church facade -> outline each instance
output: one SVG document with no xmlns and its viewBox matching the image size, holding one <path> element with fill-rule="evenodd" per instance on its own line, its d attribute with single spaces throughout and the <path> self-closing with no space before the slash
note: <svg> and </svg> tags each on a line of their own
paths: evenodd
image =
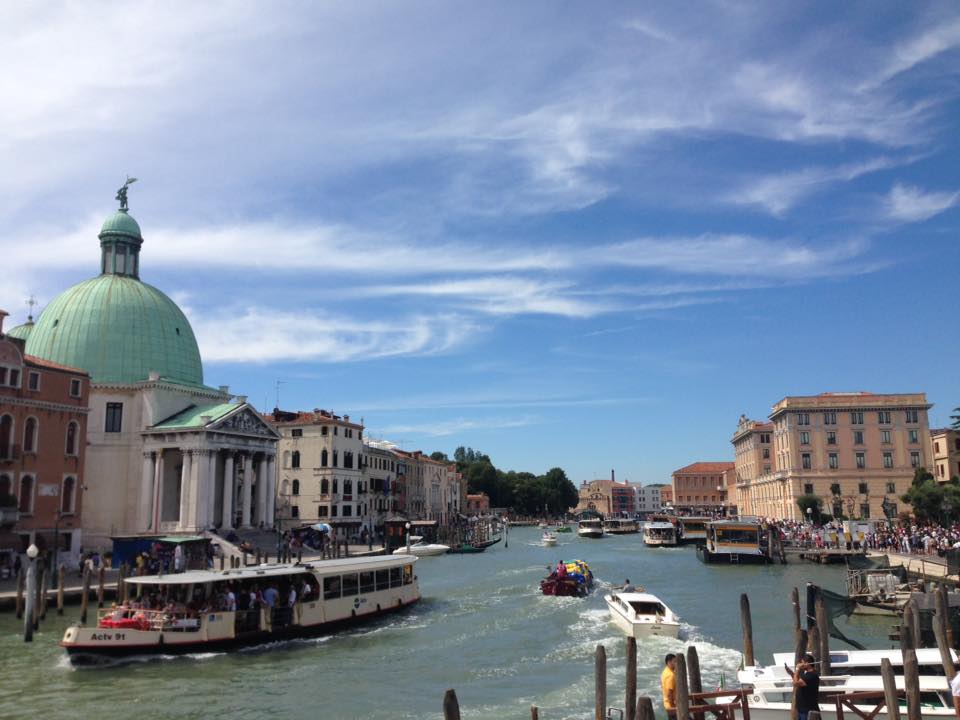
<svg viewBox="0 0 960 720">
<path fill-rule="evenodd" d="M 143 241 L 138 223 L 128 214 L 125 187 L 118 195 L 122 207 L 106 220 L 99 235 L 101 252 L 99 275 L 66 290 L 45 308 L 26 336 L 26 351 L 34 356 L 87 371 L 91 378 L 85 467 L 84 542 L 86 549 L 109 547 L 111 536 L 146 533 L 196 532 L 212 528 L 273 527 L 277 443 L 279 435 L 242 396 L 232 396 L 227 387 L 205 386 L 199 349 L 187 317 L 167 295 L 140 280 L 140 252 Z"/>
</svg>

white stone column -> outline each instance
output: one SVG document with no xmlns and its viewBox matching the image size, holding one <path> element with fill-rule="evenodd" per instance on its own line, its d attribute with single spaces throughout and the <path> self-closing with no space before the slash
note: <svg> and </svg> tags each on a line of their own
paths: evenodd
<svg viewBox="0 0 960 720">
<path fill-rule="evenodd" d="M 267 455 L 261 455 L 257 470 L 257 481 L 256 512 L 255 523 L 259 524 L 262 523 L 265 527 L 269 527 L 272 522 L 272 517 L 268 517 L 266 510 L 267 508 L 267 493 L 268 489 L 267 472 Z"/>
<path fill-rule="evenodd" d="M 231 452 L 226 455 L 224 467 L 223 496 L 223 505 L 221 518 L 222 530 L 226 530 L 233 529 L 233 522 L 234 472 L 234 454 Z"/>
<path fill-rule="evenodd" d="M 218 451 L 210 449 L 208 459 L 208 476 L 209 480 L 206 511 L 203 519 L 204 530 L 216 524 L 215 511 L 216 489 L 216 475 Z"/>
<path fill-rule="evenodd" d="M 189 526 L 189 521 L 192 468 L 192 451 L 181 450 L 182 458 L 181 478 L 180 491 L 180 508 L 178 522 L 178 530 L 186 530 Z"/>
<path fill-rule="evenodd" d="M 253 469 L 253 459 L 252 455 L 247 455 L 244 466 L 241 511 L 241 527 L 249 528 L 251 521 L 252 495 Z"/>
<path fill-rule="evenodd" d="M 276 478 L 277 474 L 276 459 L 276 455 L 266 455 L 267 467 L 265 488 L 266 504 L 264 521 L 266 528 L 274 528 L 274 522 L 276 491 Z"/>
<path fill-rule="evenodd" d="M 149 529 L 155 531 L 159 530 L 160 520 L 162 513 L 162 499 L 164 468 L 164 454 L 162 449 L 156 454 L 153 496 L 153 517 Z"/>
<path fill-rule="evenodd" d="M 147 531 L 150 527 L 152 518 L 156 457 L 154 452 L 143 452 L 143 471 L 140 492 L 140 498 L 137 531 Z"/>
<path fill-rule="evenodd" d="M 193 457 L 191 477 L 191 489 L 189 499 L 188 526 L 191 531 L 202 529 L 203 521 L 202 506 L 207 498 L 206 477 L 207 464 L 206 459 L 206 451 L 193 451 Z"/>
</svg>

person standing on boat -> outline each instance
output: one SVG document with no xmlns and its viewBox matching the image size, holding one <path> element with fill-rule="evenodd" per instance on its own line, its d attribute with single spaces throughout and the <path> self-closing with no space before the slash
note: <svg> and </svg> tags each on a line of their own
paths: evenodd
<svg viewBox="0 0 960 720">
<path fill-rule="evenodd" d="M 629 579 L 626 579 L 621 591 L 625 593 L 636 593 L 636 588 Z"/>
<path fill-rule="evenodd" d="M 676 655 L 672 653 L 665 655 L 665 666 L 661 674 L 661 686 L 663 698 L 663 705 L 668 717 L 672 720 L 676 720 L 676 676 L 675 671 Z"/>
<path fill-rule="evenodd" d="M 812 711 L 819 711 L 819 697 L 820 675 L 816 668 L 815 657 L 809 653 L 805 653 L 796 667 L 793 677 L 793 685 L 796 689 L 796 704 L 798 716 L 798 720 L 807 720 L 808 713 Z"/>
<path fill-rule="evenodd" d="M 950 683 L 950 687 L 955 713 L 959 719 L 960 717 L 960 673 L 958 671 Z"/>
</svg>

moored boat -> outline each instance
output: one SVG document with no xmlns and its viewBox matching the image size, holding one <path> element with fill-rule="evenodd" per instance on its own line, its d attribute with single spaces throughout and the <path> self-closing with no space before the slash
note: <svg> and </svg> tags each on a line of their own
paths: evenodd
<svg viewBox="0 0 960 720">
<path fill-rule="evenodd" d="M 679 530 L 678 543 L 685 544 L 702 543 L 706 541 L 706 527 L 711 518 L 707 517 L 678 517 Z"/>
<path fill-rule="evenodd" d="M 659 636 L 677 638 L 680 625 L 679 617 L 656 596 L 645 592 L 616 592 L 604 596 L 613 621 L 629 636 L 636 638 Z"/>
<path fill-rule="evenodd" d="M 579 520 L 577 533 L 581 537 L 596 539 L 604 537 L 603 521 L 598 518 Z"/>
<path fill-rule="evenodd" d="M 423 557 L 440 555 L 445 554 L 451 550 L 450 546 L 437 543 L 429 543 L 419 542 L 410 545 L 401 547 L 393 551 L 393 555 L 414 555 L 418 557 Z"/>
<path fill-rule="evenodd" d="M 561 561 L 548 577 L 540 581 L 540 590 L 544 595 L 585 597 L 593 587 L 593 574 L 586 562 L 579 560 Z"/>
<path fill-rule="evenodd" d="M 697 556 L 705 563 L 768 563 L 772 561 L 766 551 L 767 545 L 764 528 L 759 522 L 750 520 L 723 520 L 708 522 L 706 531 L 707 535 L 705 543 L 697 546 Z"/>
<path fill-rule="evenodd" d="M 74 664 L 94 664 L 133 655 L 176 654 L 225 651 L 243 646 L 312 636 L 337 626 L 372 619 L 420 600 L 419 585 L 413 571 L 417 557 L 376 556 L 340 559 L 303 564 L 266 565 L 219 571 L 198 570 L 169 575 L 138 576 L 125 579 L 136 599 L 99 612 L 95 625 L 75 624 L 67 629 L 60 644 Z"/>
<path fill-rule="evenodd" d="M 644 526 L 643 537 L 645 545 L 653 547 L 668 546 L 675 546 L 677 542 L 676 526 L 672 523 L 667 521 L 647 521 Z"/>
<path fill-rule="evenodd" d="M 819 697 L 821 717 L 825 720 L 837 720 L 835 696 L 839 694 L 862 693 L 873 693 L 876 699 L 861 699 L 855 702 L 856 715 L 882 720 L 889 717 L 885 708 L 872 715 L 883 694 L 883 684 L 880 668 L 882 658 L 888 659 L 893 667 L 897 688 L 903 690 L 904 686 L 902 652 L 898 650 L 839 651 L 830 649 L 831 675 L 821 676 Z M 769 666 L 749 666 L 738 672 L 738 679 L 741 685 L 750 689 L 750 720 L 788 720 L 791 714 L 792 680 L 784 665 L 793 666 L 795 653 L 774 653 L 774 664 Z M 955 716 L 951 695 L 942 667 L 939 650 L 926 648 L 915 650 L 919 668 L 920 691 L 922 699 L 921 716 L 923 720 L 943 719 Z M 901 700 L 900 717 L 906 717 L 905 701 Z M 951 651 L 955 664 L 957 655 Z"/>
</svg>

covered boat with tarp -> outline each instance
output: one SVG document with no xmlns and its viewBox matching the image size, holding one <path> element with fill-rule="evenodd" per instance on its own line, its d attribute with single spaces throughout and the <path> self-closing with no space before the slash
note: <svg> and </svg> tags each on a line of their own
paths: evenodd
<svg viewBox="0 0 960 720">
<path fill-rule="evenodd" d="M 847 570 L 847 596 L 857 603 L 853 611 L 855 614 L 895 616 L 899 614 L 910 596 L 910 591 L 906 570 L 902 567 L 891 567 L 887 556 L 871 557 L 864 555 L 851 555 L 846 558 Z"/>
<path fill-rule="evenodd" d="M 568 561 L 561 561 L 552 570 L 549 576 L 540 581 L 541 592 L 545 595 L 585 597 L 590 592 L 593 586 L 593 574 L 586 562 L 579 560 L 572 560 Z"/>
</svg>

